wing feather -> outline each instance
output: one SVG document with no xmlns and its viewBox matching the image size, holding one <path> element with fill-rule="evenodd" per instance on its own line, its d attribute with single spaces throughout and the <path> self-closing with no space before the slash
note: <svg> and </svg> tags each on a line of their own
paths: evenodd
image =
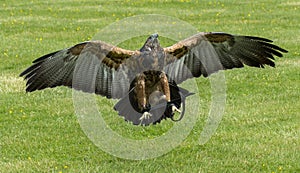
<svg viewBox="0 0 300 173">
<path fill-rule="evenodd" d="M 287 53 L 288 51 L 276 45 L 272 44 L 271 40 L 265 38 L 250 36 L 245 36 L 233 35 L 225 33 L 215 32 L 201 32 L 164 49 L 166 56 L 165 62 L 167 65 L 164 71 L 175 80 L 176 83 L 180 83 L 185 80 L 192 77 L 199 77 L 202 75 L 205 77 L 220 70 L 223 70 L 235 68 L 241 68 L 245 65 L 256 67 L 264 67 L 264 65 L 275 66 L 274 60 L 274 56 L 283 57 L 282 53 Z M 178 73 L 182 73 L 185 75 L 177 74 L 172 70 L 181 68 L 190 70 L 188 74 L 185 70 L 178 70 Z M 182 67 L 186 65 L 186 68 Z"/>
<path fill-rule="evenodd" d="M 122 49 L 105 43 L 100 41 L 93 41 L 87 42 L 80 43 L 72 47 L 51 53 L 43 56 L 33 61 L 33 65 L 28 68 L 21 73 L 20 76 L 24 76 L 27 81 L 26 86 L 26 91 L 29 92 L 46 88 L 50 88 L 58 86 L 66 86 L 87 92 L 99 94 L 111 98 L 121 98 L 128 90 L 130 84 L 127 78 L 127 73 L 123 70 L 128 69 L 125 63 L 127 59 L 136 56 L 138 56 L 139 52 Z"/>
</svg>

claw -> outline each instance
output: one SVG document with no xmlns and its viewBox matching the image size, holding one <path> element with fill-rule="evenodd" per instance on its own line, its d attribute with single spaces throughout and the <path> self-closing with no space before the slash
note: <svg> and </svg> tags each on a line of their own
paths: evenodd
<svg viewBox="0 0 300 173">
<path fill-rule="evenodd" d="M 176 112 L 174 111 L 181 113 L 181 110 L 180 110 L 174 105 L 173 104 L 171 110 L 172 108 L 172 112 Z"/>
<path fill-rule="evenodd" d="M 152 115 L 152 114 L 148 112 L 144 112 L 143 115 L 138 119 L 141 121 L 147 119 L 149 119 Z"/>
</svg>

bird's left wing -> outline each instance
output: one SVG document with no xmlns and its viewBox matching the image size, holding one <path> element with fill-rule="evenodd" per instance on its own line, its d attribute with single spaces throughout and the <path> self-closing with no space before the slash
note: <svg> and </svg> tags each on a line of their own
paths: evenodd
<svg viewBox="0 0 300 173">
<path fill-rule="evenodd" d="M 172 79 L 179 83 L 189 78 L 202 76 L 206 77 L 220 70 L 223 70 L 235 68 L 241 68 L 245 64 L 249 66 L 262 67 L 265 65 L 275 66 L 274 61 L 274 55 L 276 56 L 283 57 L 281 52 L 286 53 L 287 51 L 273 44 L 271 40 L 259 37 L 233 35 L 225 33 L 213 32 L 201 32 L 197 34 L 179 42 L 169 47 L 164 48 L 166 59 L 164 70 L 168 75 Z"/>
<path fill-rule="evenodd" d="M 121 98 L 128 92 L 130 83 L 127 75 L 128 69 L 126 65 L 126 60 L 139 55 L 140 51 L 132 51 L 123 49 L 100 41 L 91 41 L 80 43 L 72 47 L 45 55 L 33 61 L 33 65 L 28 68 L 19 75 L 24 76 L 27 81 L 26 86 L 26 91 L 30 92 L 50 87 L 50 88 L 58 86 L 66 86 L 86 92 L 99 94 L 108 98 Z M 133 61 L 131 61 L 132 66 Z"/>
</svg>

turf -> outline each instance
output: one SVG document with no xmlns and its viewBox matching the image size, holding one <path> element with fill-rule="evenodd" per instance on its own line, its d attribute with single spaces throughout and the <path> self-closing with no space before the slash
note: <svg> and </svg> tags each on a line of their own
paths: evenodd
<svg viewBox="0 0 300 173">
<path fill-rule="evenodd" d="M 167 0 L 135 1 L 131 0 L 121 1 L 70 0 L 54 1 L 29 1 L 11 0 L 0 2 L 0 36 L 1 40 L 0 57 L 0 107 L 1 151 L 0 172 L 189 172 L 300 172 L 300 142 L 299 138 L 300 126 L 300 53 L 299 49 L 300 35 L 300 3 L 296 1 L 263 0 L 251 1 L 195 1 L 185 0 L 175 1 Z M 84 133 L 74 112 L 72 90 L 63 87 L 30 93 L 25 93 L 25 82 L 18 75 L 35 59 L 45 54 L 91 39 L 101 29 L 110 24 L 125 18 L 142 14 L 160 14 L 174 17 L 189 23 L 200 31 L 222 31 L 230 33 L 265 37 L 273 40 L 279 45 L 290 51 L 283 58 L 276 58 L 276 68 L 267 67 L 263 69 L 250 68 L 238 69 L 225 72 L 226 78 L 227 98 L 225 114 L 216 132 L 208 142 L 203 145 L 198 145 L 198 139 L 205 123 L 209 110 L 211 100 L 209 79 L 201 78 L 196 80 L 200 96 L 201 111 L 195 113 L 199 118 L 189 136 L 177 147 L 162 156 L 146 160 L 129 160 L 115 157 L 101 150 Z M 156 126 L 138 127 L 127 124 L 112 111 L 112 103 L 100 97 L 96 100 L 101 106 L 101 112 L 111 129 L 125 137 L 133 139 L 152 139 L 168 132 L 175 122 L 165 121 Z M 120 44 L 125 48 L 138 49 L 145 38 L 139 37 Z M 165 46 L 172 42 L 167 39 L 162 39 Z"/>
</svg>

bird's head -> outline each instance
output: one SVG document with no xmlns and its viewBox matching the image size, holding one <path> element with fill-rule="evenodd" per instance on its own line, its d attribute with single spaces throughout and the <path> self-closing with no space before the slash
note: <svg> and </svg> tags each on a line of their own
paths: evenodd
<svg viewBox="0 0 300 173">
<path fill-rule="evenodd" d="M 140 51 L 148 51 L 159 50 L 160 48 L 160 46 L 158 38 L 158 34 L 156 33 L 151 35 L 150 35 L 148 39 L 146 41 L 142 48 L 141 47 Z"/>
</svg>

